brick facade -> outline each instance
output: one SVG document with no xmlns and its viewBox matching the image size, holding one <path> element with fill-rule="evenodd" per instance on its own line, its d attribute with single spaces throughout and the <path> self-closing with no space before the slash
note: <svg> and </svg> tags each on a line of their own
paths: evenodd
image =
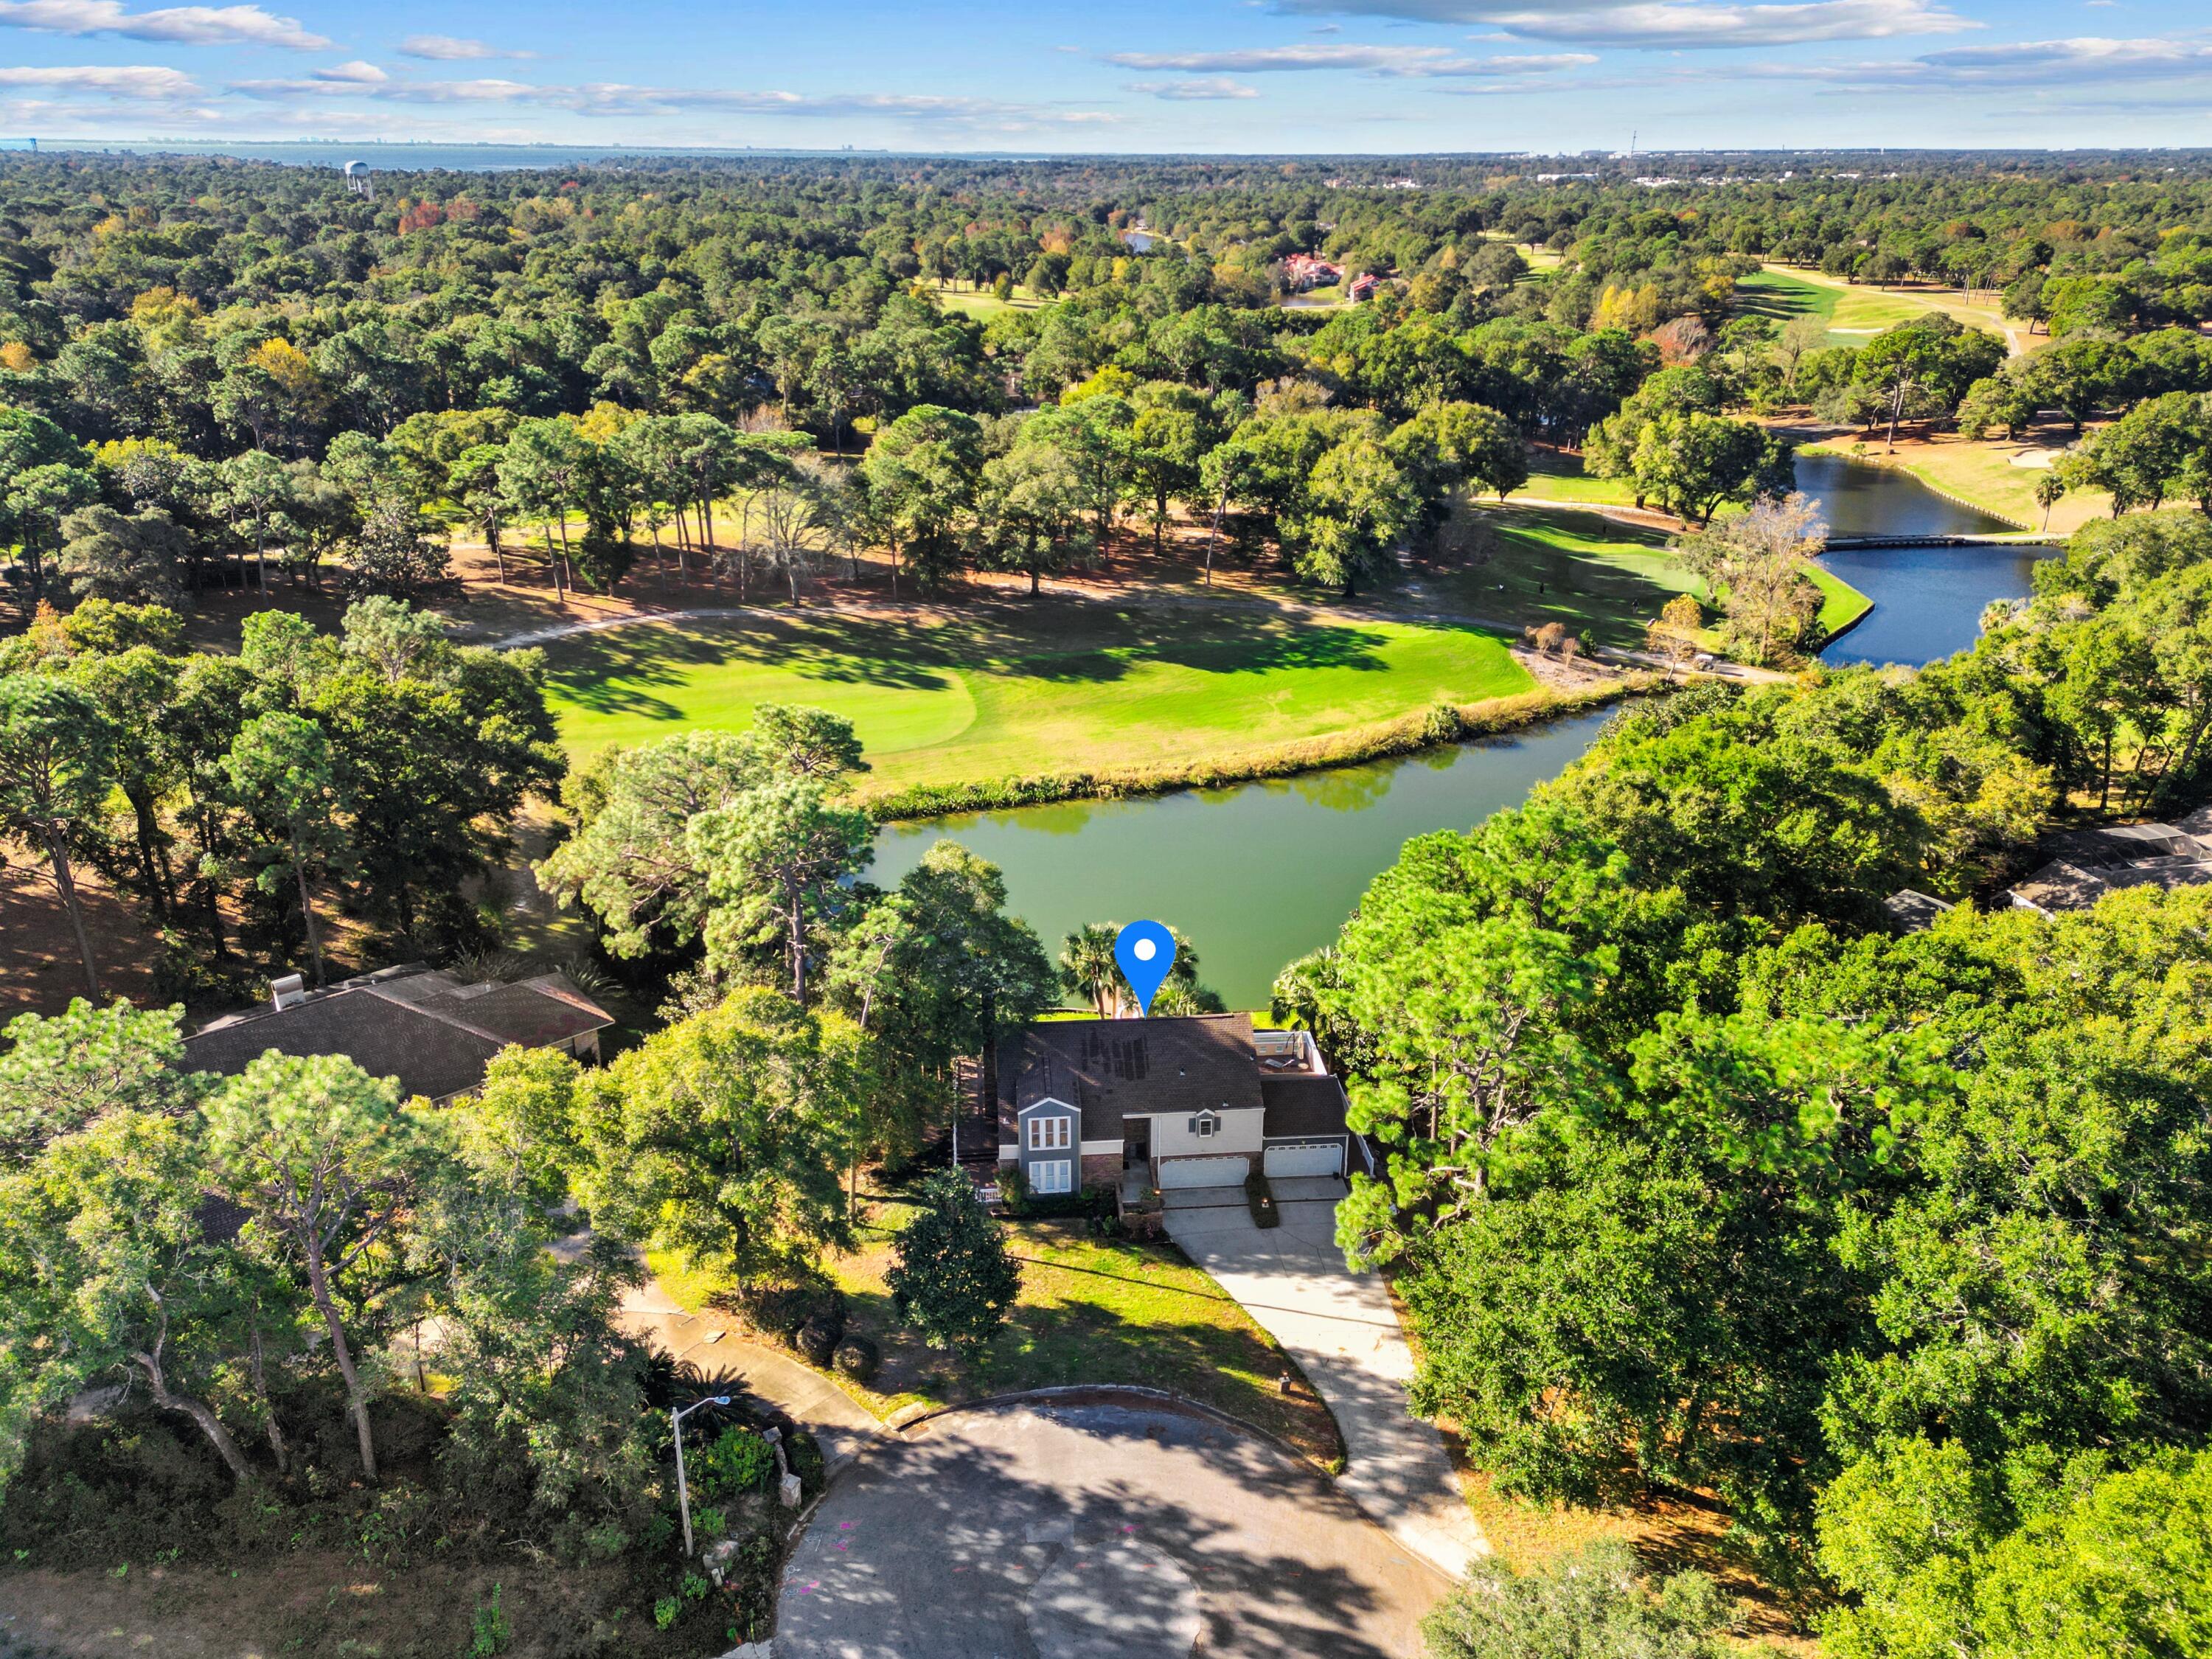
<svg viewBox="0 0 2212 1659">
<path fill-rule="evenodd" d="M 1123 1164 L 1123 1156 L 1120 1152 L 1098 1154 L 1085 1154 L 1081 1160 L 1080 1184 L 1085 1187 L 1119 1185 Z"/>
</svg>

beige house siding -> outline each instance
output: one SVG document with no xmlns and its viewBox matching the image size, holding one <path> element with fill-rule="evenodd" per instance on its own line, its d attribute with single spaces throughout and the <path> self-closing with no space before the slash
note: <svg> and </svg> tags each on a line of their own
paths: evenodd
<svg viewBox="0 0 2212 1659">
<path fill-rule="evenodd" d="M 1265 1113 L 1263 1109 L 1244 1109 L 1214 1112 L 1219 1122 L 1213 1135 L 1202 1137 L 1192 1133 L 1189 1126 L 1196 1113 L 1152 1114 L 1150 1153 L 1152 1158 L 1213 1154 L 1258 1153 L 1263 1145 Z"/>
</svg>

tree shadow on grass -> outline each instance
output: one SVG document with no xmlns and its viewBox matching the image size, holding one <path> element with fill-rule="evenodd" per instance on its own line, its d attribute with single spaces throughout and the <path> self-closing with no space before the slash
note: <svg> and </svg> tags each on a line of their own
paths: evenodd
<svg viewBox="0 0 2212 1659">
<path fill-rule="evenodd" d="M 1642 645 L 1645 625 L 1680 589 L 1658 578 L 1668 557 L 1663 547 L 1635 540 L 1607 524 L 1583 515 L 1583 523 L 1571 525 L 1565 515 L 1530 515 L 1525 526 L 1468 520 L 1463 562 L 1441 564 L 1434 577 L 1469 611 L 1524 626 L 1556 622 L 1589 643 L 1618 647 Z M 1538 529 L 1604 542 L 1612 554 L 1551 539 Z"/>
<path fill-rule="evenodd" d="M 678 689 L 716 666 L 769 667 L 821 684 L 921 691 L 949 691 L 960 672 L 1060 684 L 1103 684 L 1123 679 L 1142 665 L 1158 663 L 1217 675 L 1334 669 L 1386 672 L 1388 636 L 1378 630 L 1336 623 L 1309 623 L 1258 607 L 1146 613 L 1078 602 L 1043 612 L 984 605 L 973 616 L 927 623 L 878 615 L 763 615 L 737 620 L 633 626 L 579 636 L 546 647 L 549 680 L 560 699 L 594 713 L 674 720 L 686 714 Z"/>
</svg>

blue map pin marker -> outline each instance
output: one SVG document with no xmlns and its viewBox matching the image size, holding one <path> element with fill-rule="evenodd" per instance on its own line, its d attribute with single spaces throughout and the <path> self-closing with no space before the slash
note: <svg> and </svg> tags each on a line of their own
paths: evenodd
<svg viewBox="0 0 2212 1659">
<path fill-rule="evenodd" d="M 1140 1012 L 1146 1012 L 1172 969 L 1177 951 L 1175 939 L 1168 928 L 1157 921 L 1141 921 L 1125 926 L 1115 938 L 1115 957 L 1139 1005 Z"/>
</svg>

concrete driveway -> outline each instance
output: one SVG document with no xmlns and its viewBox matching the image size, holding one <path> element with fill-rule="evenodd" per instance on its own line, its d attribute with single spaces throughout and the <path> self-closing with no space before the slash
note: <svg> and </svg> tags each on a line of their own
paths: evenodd
<svg viewBox="0 0 2212 1659">
<path fill-rule="evenodd" d="M 1380 1275 L 1351 1273 L 1334 1241 L 1334 1206 L 1348 1188 L 1335 1177 L 1273 1181 L 1283 1224 L 1265 1231 L 1254 1224 L 1240 1189 L 1223 1189 L 1220 1202 L 1177 1205 L 1165 1212 L 1167 1233 L 1291 1353 L 1330 1407 L 1346 1443 L 1347 1468 L 1339 1484 L 1395 1538 L 1455 1577 L 1491 1547 L 1470 1513 L 1440 1435 L 1432 1425 L 1412 1416 L 1405 1389 L 1413 1373 L 1413 1358 Z"/>
<path fill-rule="evenodd" d="M 1194 1652 L 1264 1659 L 1413 1659 L 1423 1651 L 1417 1621 L 1449 1586 L 1444 1576 L 1399 1546 L 1311 1467 L 1266 1441 L 1195 1412 L 1118 1401 L 1102 1395 L 958 1411 L 872 1445 L 823 1499 L 785 1569 L 774 1649 L 777 1659 L 1176 1659 Z"/>
</svg>

